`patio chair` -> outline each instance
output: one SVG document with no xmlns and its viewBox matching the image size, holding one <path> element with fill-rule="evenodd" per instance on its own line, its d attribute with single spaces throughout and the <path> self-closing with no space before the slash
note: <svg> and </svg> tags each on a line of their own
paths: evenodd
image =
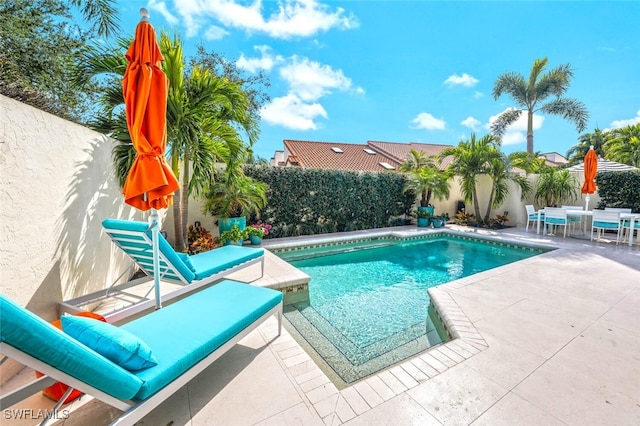
<svg viewBox="0 0 640 426">
<path fill-rule="evenodd" d="M 552 226 L 553 231 L 551 232 L 555 234 L 555 230 L 557 226 L 564 226 L 564 231 L 563 238 L 566 238 L 567 228 L 569 223 L 567 217 L 567 213 L 566 209 L 562 208 L 558 208 L 546 207 L 545 212 L 544 223 L 545 227 L 548 225 Z"/>
<path fill-rule="evenodd" d="M 604 210 L 607 211 L 611 211 L 623 213 L 631 213 L 633 209 L 629 208 L 619 208 L 605 207 Z"/>
<path fill-rule="evenodd" d="M 535 224 L 537 223 L 538 219 L 538 215 L 540 215 L 540 220 L 544 219 L 544 213 L 540 213 L 536 211 L 533 205 L 525 205 L 526 210 L 528 218 L 526 226 L 525 232 L 528 232 L 528 229 L 531 222 Z"/>
<path fill-rule="evenodd" d="M 577 223 L 581 223 L 582 219 L 582 217 L 578 217 L 567 215 L 567 218 L 568 222 L 574 230 L 575 232 L 575 226 Z M 584 210 L 583 206 L 564 205 L 563 204 L 561 208 L 562 208 L 566 210 Z"/>
<path fill-rule="evenodd" d="M 622 224 L 619 211 L 613 211 L 597 210 L 593 210 L 593 219 L 591 235 L 591 241 L 593 241 L 593 234 L 597 229 L 597 238 L 600 242 L 600 237 L 603 232 L 607 230 L 616 230 L 617 233 L 616 238 L 616 244 L 619 244 L 621 237 Z"/>
<path fill-rule="evenodd" d="M 112 424 L 133 425 L 194 378 L 242 339 L 273 315 L 277 316 L 279 337 L 282 323 L 282 293 L 276 290 L 227 280 L 119 327 L 91 319 L 81 321 L 69 320 L 77 317 L 67 316 L 62 318 L 64 332 L 0 294 L 0 354 L 46 375 L 0 397 L 0 407 L 5 410 L 56 381 L 62 382 L 123 412 Z M 142 357 L 146 360 L 144 365 L 131 365 L 131 360 Z M 52 411 L 56 411 L 65 400 L 65 395 Z"/>
<path fill-rule="evenodd" d="M 220 280 L 232 273 L 257 263 L 261 263 L 261 277 L 264 273 L 264 250 L 260 248 L 243 247 L 231 245 L 190 256 L 184 253 L 176 253 L 163 236 L 159 234 L 160 279 L 169 283 L 178 284 L 178 288 L 163 295 L 162 302 L 169 301 Z M 147 276 L 154 278 L 151 232 L 148 224 L 144 222 L 115 219 L 107 219 L 102 222 L 105 230 L 117 247 L 123 250 Z M 121 292 L 127 291 L 127 296 L 132 297 L 131 287 L 147 284 L 147 278 L 112 286 L 106 289 L 60 303 L 61 312 L 75 313 L 82 310 L 82 306 L 108 298 Z M 115 322 L 155 306 L 155 300 L 149 296 L 153 289 L 153 279 L 146 293 L 138 298 L 136 302 L 112 312 L 100 313 L 110 322 Z"/>
<path fill-rule="evenodd" d="M 621 219 L 622 225 L 622 230 L 621 241 L 626 242 L 629 240 L 631 228 L 631 222 L 634 221 L 633 230 L 636 236 L 635 242 L 637 243 L 640 236 L 640 216 L 636 216 L 636 219 L 629 219 L 623 218 Z"/>
</svg>

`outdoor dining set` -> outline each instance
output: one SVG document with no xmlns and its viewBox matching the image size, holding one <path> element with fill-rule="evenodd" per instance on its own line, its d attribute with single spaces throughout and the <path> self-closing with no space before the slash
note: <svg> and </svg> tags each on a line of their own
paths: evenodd
<svg viewBox="0 0 640 426">
<path fill-rule="evenodd" d="M 568 229 L 580 226 L 582 235 L 586 235 L 589 222 L 591 223 L 590 241 L 594 240 L 594 232 L 598 241 L 600 241 L 602 234 L 607 231 L 616 232 L 616 244 L 626 241 L 629 246 L 633 245 L 635 231 L 640 232 L 640 213 L 632 213 L 632 208 L 612 208 L 585 210 L 583 206 L 564 205 L 560 207 L 546 207 L 536 211 L 533 205 L 526 205 L 528 219 L 526 227 L 528 233 L 530 223 L 536 222 L 536 233 L 540 235 L 541 223 L 544 229 L 549 228 L 550 235 L 555 235 L 555 231 L 559 226 L 563 226 L 563 237 L 567 236 Z"/>
</svg>

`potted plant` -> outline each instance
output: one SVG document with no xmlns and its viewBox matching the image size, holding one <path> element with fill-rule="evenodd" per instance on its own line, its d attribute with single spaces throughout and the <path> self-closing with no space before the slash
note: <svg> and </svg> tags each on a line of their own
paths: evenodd
<svg viewBox="0 0 640 426">
<path fill-rule="evenodd" d="M 241 230 L 237 225 L 233 225 L 231 229 L 223 232 L 220 236 L 220 240 L 221 244 L 226 245 L 232 244 L 235 245 L 242 245 L 244 240 L 247 238 L 247 234 L 246 230 Z"/>
<path fill-rule="evenodd" d="M 221 234 L 236 225 L 242 230 L 246 228 L 246 216 L 252 213 L 258 213 L 266 204 L 266 194 L 267 186 L 263 182 L 257 181 L 245 175 L 241 172 L 232 172 L 228 170 L 225 174 L 220 177 L 211 187 L 205 196 L 206 200 L 203 209 L 206 212 L 218 217 L 218 222 L 219 230 Z"/>
<path fill-rule="evenodd" d="M 263 221 L 258 221 L 257 223 L 250 226 L 246 229 L 248 235 L 252 245 L 257 245 L 261 244 L 262 240 L 265 235 L 268 235 L 272 227 L 271 225 L 261 222 Z"/>
<path fill-rule="evenodd" d="M 432 219 L 432 223 L 434 228 L 438 228 L 443 227 L 446 221 L 443 215 L 437 215 L 439 216 L 434 216 Z"/>
<path fill-rule="evenodd" d="M 418 209 L 417 214 L 417 226 L 420 227 L 427 227 L 430 225 L 432 216 L 432 212 L 426 209 Z"/>
</svg>

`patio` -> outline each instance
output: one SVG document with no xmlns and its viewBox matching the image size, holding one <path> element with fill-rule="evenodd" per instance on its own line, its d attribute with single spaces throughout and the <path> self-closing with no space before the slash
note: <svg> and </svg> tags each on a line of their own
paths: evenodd
<svg viewBox="0 0 640 426">
<path fill-rule="evenodd" d="M 513 240 L 556 246 L 558 250 L 437 287 L 437 298 L 444 316 L 454 323 L 461 338 L 435 348 L 339 391 L 286 329 L 277 340 L 275 318 L 263 325 L 144 419 L 143 424 L 204 425 L 363 424 L 484 425 L 640 424 L 640 357 L 640 248 L 601 242 L 525 233 L 523 227 L 495 231 L 447 226 L 451 228 Z M 95 401 L 83 398 L 66 408 L 74 411 L 64 425 L 107 424 L 118 413 Z M 285 282 L 292 272 L 269 252 L 264 277 L 255 283 L 267 286 Z M 20 404 L 20 408 L 50 409 L 52 402 L 37 394 Z M 256 275 L 253 266 L 233 278 L 252 280 Z M 417 233 L 418 227 L 402 227 L 402 232 Z M 354 233 L 370 235 L 386 231 L 373 230 Z M 287 243 L 281 240 L 265 242 L 264 246 Z M 8 424 L 33 424 L 37 421 L 15 421 Z M 298 237 L 314 241 L 326 236 Z M 305 277 L 294 276 L 298 283 Z"/>
</svg>

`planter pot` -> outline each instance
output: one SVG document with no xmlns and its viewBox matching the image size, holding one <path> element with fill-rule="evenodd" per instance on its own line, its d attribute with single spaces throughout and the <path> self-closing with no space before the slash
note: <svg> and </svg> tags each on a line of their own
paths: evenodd
<svg viewBox="0 0 640 426">
<path fill-rule="evenodd" d="M 262 242 L 262 237 L 254 236 L 255 235 L 250 235 L 249 238 L 252 245 L 260 245 Z"/>
<path fill-rule="evenodd" d="M 432 214 L 430 215 L 434 215 L 435 209 L 433 206 L 421 207 L 423 206 L 418 206 L 417 210 L 420 211 L 427 211 L 425 212 Z"/>
<path fill-rule="evenodd" d="M 432 219 L 433 227 L 436 228 L 440 228 L 444 226 L 445 221 L 442 219 Z"/>
<path fill-rule="evenodd" d="M 224 232 L 232 229 L 235 224 L 242 232 L 246 227 L 246 217 L 237 217 L 233 218 L 218 218 L 219 233 L 221 234 Z"/>
<path fill-rule="evenodd" d="M 428 227 L 430 223 L 430 219 L 428 218 L 417 218 L 417 226 L 420 227 Z"/>
</svg>

